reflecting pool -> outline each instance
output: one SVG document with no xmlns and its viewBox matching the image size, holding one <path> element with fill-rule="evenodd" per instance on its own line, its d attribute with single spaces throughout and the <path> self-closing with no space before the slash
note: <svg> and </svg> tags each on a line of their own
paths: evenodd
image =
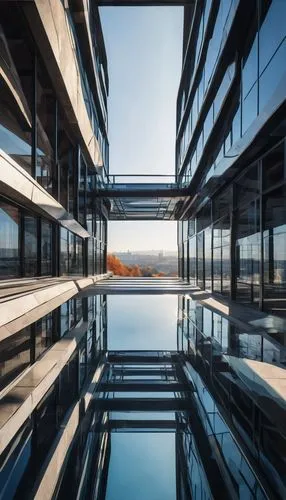
<svg viewBox="0 0 286 500">
<path fill-rule="evenodd" d="M 158 433 L 140 433 L 113 433 L 111 437 L 111 452 L 107 483 L 106 500 L 113 500 L 123 499 L 128 500 L 157 500 L 161 499 L 168 500 L 174 500 L 176 496 L 175 451 L 175 434 L 167 433 L 162 434 Z"/>
<path fill-rule="evenodd" d="M 250 328 L 243 330 L 233 319 L 186 296 L 170 295 L 99 295 L 91 292 L 89 296 L 81 293 L 41 317 L 36 317 L 34 322 L 0 342 L 0 404 L 1 412 L 0 498 L 40 498 L 118 500 L 172 500 L 224 498 L 260 499 L 269 498 L 286 498 L 285 464 L 286 460 L 285 412 L 286 406 L 280 381 L 285 379 L 286 359 L 283 332 L 272 336 Z M 8 435 L 12 427 L 15 434 Z"/>
<path fill-rule="evenodd" d="M 108 321 L 108 349 L 113 350 L 176 350 L 177 346 L 176 334 L 178 301 L 177 296 L 173 295 L 107 295 Z"/>
</svg>

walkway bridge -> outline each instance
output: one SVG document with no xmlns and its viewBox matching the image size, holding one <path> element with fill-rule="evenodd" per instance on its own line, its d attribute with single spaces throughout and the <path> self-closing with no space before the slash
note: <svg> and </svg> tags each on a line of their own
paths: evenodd
<svg viewBox="0 0 286 500">
<path fill-rule="evenodd" d="M 97 197 L 109 200 L 111 204 L 109 218 L 109 220 L 180 220 L 185 210 L 185 202 L 190 198 L 188 188 L 178 184 L 175 176 L 161 175 L 109 175 L 106 182 L 102 184 L 97 188 L 96 193 Z"/>
<path fill-rule="evenodd" d="M 96 5 L 101 6 L 138 6 L 172 6 L 179 7 L 188 6 L 194 3 L 194 0 L 95 0 Z"/>
</svg>

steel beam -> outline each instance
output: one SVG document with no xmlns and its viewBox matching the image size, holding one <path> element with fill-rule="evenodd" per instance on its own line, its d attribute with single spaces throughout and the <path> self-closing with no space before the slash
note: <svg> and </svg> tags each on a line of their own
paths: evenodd
<svg viewBox="0 0 286 500">
<path fill-rule="evenodd" d="M 107 424 L 109 432 L 110 431 L 124 429 L 147 429 L 170 430 L 168 429 L 175 430 L 179 427 L 175 420 L 124 420 L 122 419 L 118 420 L 114 419 L 110 419 Z"/>
<path fill-rule="evenodd" d="M 191 406 L 189 399 L 173 398 L 153 398 L 155 399 L 150 398 L 146 399 L 140 398 L 136 399 L 124 398 L 115 398 L 111 399 L 98 399 L 94 400 L 94 410 L 107 411 L 118 411 L 122 412 L 127 411 L 144 411 L 148 412 L 167 411 L 189 411 Z"/>
<path fill-rule="evenodd" d="M 184 392 L 188 391 L 190 386 L 182 383 L 170 382 L 157 382 L 153 383 L 148 381 L 136 381 L 137 383 L 124 382 L 112 383 L 101 383 L 99 388 L 100 392 L 154 392 Z"/>
<path fill-rule="evenodd" d="M 136 7 L 141 6 L 175 6 L 179 7 L 180 6 L 187 6 L 193 3 L 195 0 L 94 0 L 95 5 L 102 6 L 132 6 Z"/>
</svg>

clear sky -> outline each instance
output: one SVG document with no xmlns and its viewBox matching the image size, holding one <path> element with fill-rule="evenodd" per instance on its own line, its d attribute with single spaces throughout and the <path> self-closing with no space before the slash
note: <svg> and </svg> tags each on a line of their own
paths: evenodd
<svg viewBox="0 0 286 500">
<path fill-rule="evenodd" d="M 135 174 L 175 174 L 175 164 L 176 101 L 181 69 L 183 8 L 170 7 L 107 7 L 100 9 L 108 60 L 110 88 L 108 109 L 109 115 L 110 173 Z M 144 222 L 114 222 L 109 224 L 109 251 L 134 249 L 139 250 L 156 249 L 176 250 L 176 223 Z"/>
</svg>

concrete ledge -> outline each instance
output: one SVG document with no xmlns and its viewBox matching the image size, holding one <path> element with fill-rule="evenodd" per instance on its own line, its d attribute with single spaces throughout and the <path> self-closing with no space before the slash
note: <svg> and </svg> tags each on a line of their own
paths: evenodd
<svg viewBox="0 0 286 500">
<path fill-rule="evenodd" d="M 74 282 L 73 281 L 65 283 L 59 284 L 53 286 L 49 286 L 46 290 L 42 291 L 35 291 L 28 295 L 18 298 L 13 299 L 0 304 L 0 327 L 5 326 L 10 323 L 14 320 L 26 314 L 32 310 L 54 298 L 67 292 L 73 292 L 73 294 L 77 294 L 78 290 Z M 23 327 L 19 325 L 20 329 Z"/>
<path fill-rule="evenodd" d="M 84 238 L 89 238 L 90 234 L 74 219 L 72 215 L 67 212 L 63 206 L 59 203 L 34 179 L 15 161 L 0 148 L 0 167 L 1 171 L 0 188 L 0 194 L 8 196 L 14 201 L 22 204 L 26 207 L 37 212 L 43 216 L 56 221 L 64 227 L 71 230 L 78 235 Z"/>
<path fill-rule="evenodd" d="M 14 297 L 9 294 L 8 300 L 0 302 L 0 341 L 14 334 L 18 331 L 28 326 L 68 300 L 74 296 L 80 291 L 89 286 L 103 279 L 110 277 L 112 273 L 105 273 L 105 274 L 93 276 L 88 278 L 74 278 L 70 277 L 54 278 L 47 281 L 43 278 L 41 289 L 36 290 L 32 290 L 30 294 L 26 291 L 24 295 Z M 22 280 L 14 281 L 15 295 L 17 290 L 17 285 Z M 31 282 L 32 287 L 35 282 Z M 41 284 L 41 280 L 37 282 Z M 7 281 L 4 285 L 7 286 Z"/>
<path fill-rule="evenodd" d="M 237 378 L 232 381 L 249 394 L 250 398 L 254 399 L 259 407 L 278 428 L 283 435 L 286 435 L 285 423 L 286 401 L 286 372 L 285 368 L 278 367 L 268 363 L 254 360 L 239 358 L 232 356 L 225 356 L 233 371 L 237 374 Z"/>
<path fill-rule="evenodd" d="M 92 278 L 83 278 L 85 279 L 78 280 L 77 283 L 78 288 L 81 290 L 91 285 L 93 285 L 93 283 L 94 283 Z"/>
</svg>

